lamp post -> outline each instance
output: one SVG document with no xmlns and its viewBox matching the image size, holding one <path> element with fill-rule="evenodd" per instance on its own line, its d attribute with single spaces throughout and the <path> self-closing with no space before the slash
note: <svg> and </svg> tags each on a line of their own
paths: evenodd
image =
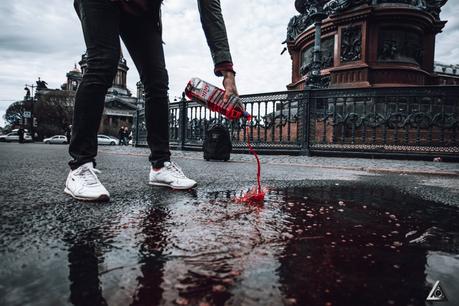
<svg viewBox="0 0 459 306">
<path fill-rule="evenodd" d="M 138 147 L 139 131 L 139 117 L 140 111 L 139 111 L 141 106 L 140 99 L 141 98 L 137 97 L 136 102 L 136 118 L 135 135 L 135 139 L 134 146 L 137 147 Z"/>
<path fill-rule="evenodd" d="M 30 115 L 30 133 L 33 141 L 35 140 L 34 133 L 34 125 L 33 127 L 34 121 L 34 89 L 38 86 L 34 85 L 31 85 L 25 84 L 25 88 L 24 89 L 26 92 L 26 100 L 30 101 L 31 102 Z M 29 88 L 31 88 L 31 92 L 30 90 Z"/>
<path fill-rule="evenodd" d="M 309 86 L 318 88 L 323 87 L 322 81 L 321 70 L 322 61 L 321 40 L 321 28 L 322 20 L 326 18 L 327 15 L 324 9 L 324 5 L 328 2 L 323 0 L 311 0 L 307 2 L 309 6 L 307 9 L 308 14 L 314 22 L 315 30 L 315 35 L 313 51 L 313 60 L 311 66 L 311 68 L 308 73 L 307 83 Z"/>
</svg>

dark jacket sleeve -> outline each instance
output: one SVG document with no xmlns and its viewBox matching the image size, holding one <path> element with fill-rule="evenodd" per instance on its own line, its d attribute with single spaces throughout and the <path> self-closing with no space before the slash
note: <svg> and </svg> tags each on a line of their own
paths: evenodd
<svg viewBox="0 0 459 306">
<path fill-rule="evenodd" d="M 211 53 L 212 58 L 215 66 L 222 63 L 232 63 L 228 40 L 224 21 L 221 10 L 220 0 L 198 0 L 198 6 L 202 25 Z"/>
</svg>

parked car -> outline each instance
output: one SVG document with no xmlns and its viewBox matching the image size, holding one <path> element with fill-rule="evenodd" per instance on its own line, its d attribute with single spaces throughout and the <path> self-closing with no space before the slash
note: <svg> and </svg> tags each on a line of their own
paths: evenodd
<svg viewBox="0 0 459 306">
<path fill-rule="evenodd" d="M 62 135 L 56 135 L 49 138 L 45 138 L 43 141 L 44 143 L 49 144 L 64 144 L 68 142 L 68 140 L 66 136 Z"/>
<path fill-rule="evenodd" d="M 5 135 L 0 135 L 0 141 L 3 142 L 10 142 L 19 141 L 19 135 L 17 131 L 13 131 Z M 27 142 L 31 142 L 32 140 L 32 138 L 30 134 L 26 133 L 24 133 L 24 141 Z"/>
<path fill-rule="evenodd" d="M 99 134 L 97 137 L 99 146 L 100 145 L 117 145 L 119 144 L 119 140 L 117 138 L 105 135 Z"/>
</svg>

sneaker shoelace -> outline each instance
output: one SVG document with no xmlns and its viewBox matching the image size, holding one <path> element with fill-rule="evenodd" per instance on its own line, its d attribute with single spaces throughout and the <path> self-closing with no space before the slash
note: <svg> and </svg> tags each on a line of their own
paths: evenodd
<svg viewBox="0 0 459 306">
<path fill-rule="evenodd" d="M 83 167 L 78 174 L 78 176 L 82 178 L 86 185 L 90 186 L 93 185 L 99 184 L 99 181 L 97 177 L 96 173 L 101 173 L 101 171 L 95 168 Z"/>
<path fill-rule="evenodd" d="M 186 177 L 180 167 L 176 164 L 172 162 L 170 164 L 166 166 L 166 169 L 171 171 L 176 177 L 182 178 L 186 178 Z"/>
</svg>

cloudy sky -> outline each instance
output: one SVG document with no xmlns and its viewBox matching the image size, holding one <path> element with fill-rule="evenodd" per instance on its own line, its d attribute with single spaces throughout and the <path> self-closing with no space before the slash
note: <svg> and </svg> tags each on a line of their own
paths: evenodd
<svg viewBox="0 0 459 306">
<path fill-rule="evenodd" d="M 73 9 L 72 0 L 15 0 L 0 2 L 0 126 L 4 125 L 3 116 L 8 105 L 24 96 L 24 84 L 31 84 L 40 77 L 47 82 L 50 88 L 58 88 L 65 80 L 65 75 L 81 57 L 85 49 L 79 21 Z M 288 21 L 296 12 L 292 0 L 221 0 L 237 77 L 237 83 L 240 94 L 284 90 L 290 80 L 291 62 L 287 52 L 280 55 Z M 164 34 L 166 62 L 170 78 L 170 97 L 179 96 L 190 77 L 197 76 L 219 85 L 221 80 L 215 77 L 212 72 L 213 66 L 200 24 L 195 0 L 166 0 L 163 9 Z M 437 36 L 436 53 L 436 60 L 445 63 L 459 63 L 459 0 L 449 0 L 442 10 L 441 18 L 448 21 L 443 32 Z M 138 80 L 138 75 L 128 54 L 123 51 L 131 68 L 128 74 L 128 86 L 135 94 L 135 85 Z"/>
</svg>

